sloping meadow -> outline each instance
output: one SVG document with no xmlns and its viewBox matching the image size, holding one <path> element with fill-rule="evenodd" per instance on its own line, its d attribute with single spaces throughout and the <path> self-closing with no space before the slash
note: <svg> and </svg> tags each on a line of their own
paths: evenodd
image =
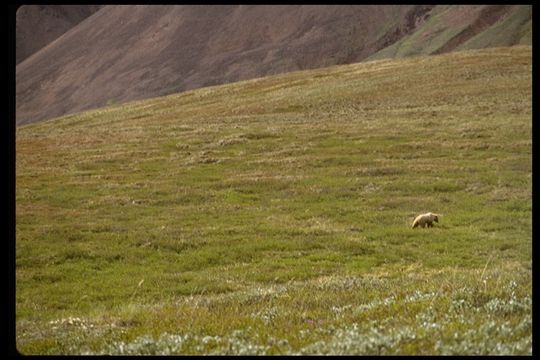
<svg viewBox="0 0 540 360">
<path fill-rule="evenodd" d="M 531 47 L 511 47 L 362 63 L 287 74 L 197 90 L 160 98 L 117 105 L 16 128 L 16 331 L 18 351 L 28 354 L 532 354 L 531 286 L 532 226 Z M 432 229 L 410 229 L 414 216 L 427 210 L 443 215 Z"/>
</svg>

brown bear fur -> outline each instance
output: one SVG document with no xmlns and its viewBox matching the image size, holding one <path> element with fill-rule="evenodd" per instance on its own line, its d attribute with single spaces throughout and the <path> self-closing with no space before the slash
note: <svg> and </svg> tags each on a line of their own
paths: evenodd
<svg viewBox="0 0 540 360">
<path fill-rule="evenodd" d="M 438 219 L 439 215 L 429 212 L 427 213 L 418 215 L 414 220 L 412 226 L 412 228 L 417 228 L 415 227 L 421 226 L 423 229 L 427 224 L 427 227 L 433 227 L 433 222 L 438 222 Z"/>
</svg>

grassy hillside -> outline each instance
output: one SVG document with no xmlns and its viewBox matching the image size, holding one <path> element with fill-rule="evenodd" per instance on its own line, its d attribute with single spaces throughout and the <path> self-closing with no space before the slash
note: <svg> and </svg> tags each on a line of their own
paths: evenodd
<svg viewBox="0 0 540 360">
<path fill-rule="evenodd" d="M 25 354 L 141 354 L 145 353 L 222 354 L 532 354 L 531 283 L 531 126 L 531 47 L 515 47 L 462 52 L 437 56 L 378 61 L 286 74 L 110 107 L 16 128 L 16 324 L 18 349 Z M 441 221 L 430 229 L 410 229 L 414 215 L 426 211 L 442 213 Z"/>
<path fill-rule="evenodd" d="M 391 45 L 368 57 L 367 60 L 376 60 L 388 58 L 400 58 L 417 55 L 426 55 L 449 51 L 450 49 L 444 50 L 451 40 L 457 36 L 480 31 L 470 39 L 456 40 L 456 50 L 467 50 L 491 47 L 503 47 L 517 44 L 532 45 L 532 5 L 516 5 L 509 13 L 502 16 L 502 20 L 495 22 L 492 26 L 488 26 L 485 18 L 490 14 L 479 14 L 474 26 L 472 21 L 463 21 L 460 17 L 465 18 L 470 17 L 474 10 L 465 8 L 457 12 L 455 4 L 447 6 L 437 6 L 428 20 L 417 28 L 413 33 L 400 39 Z M 487 28 L 474 30 L 475 26 Z"/>
<path fill-rule="evenodd" d="M 504 20 L 457 47 L 459 50 L 498 46 L 509 46 L 513 44 L 520 44 L 525 45 L 532 44 L 532 6 L 517 6 Z"/>
</svg>

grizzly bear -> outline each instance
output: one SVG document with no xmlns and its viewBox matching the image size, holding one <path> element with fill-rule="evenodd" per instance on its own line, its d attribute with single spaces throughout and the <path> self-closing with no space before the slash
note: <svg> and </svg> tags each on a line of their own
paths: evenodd
<svg viewBox="0 0 540 360">
<path fill-rule="evenodd" d="M 423 228 L 427 225 L 429 227 L 433 227 L 433 221 L 438 222 L 438 217 L 441 216 L 430 212 L 427 213 L 418 215 L 414 220 L 412 226 L 412 228 L 417 228 L 415 227 L 420 226 Z"/>
</svg>

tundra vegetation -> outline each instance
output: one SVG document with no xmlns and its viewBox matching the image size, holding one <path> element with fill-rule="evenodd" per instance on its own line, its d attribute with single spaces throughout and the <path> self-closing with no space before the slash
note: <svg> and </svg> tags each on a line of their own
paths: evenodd
<svg viewBox="0 0 540 360">
<path fill-rule="evenodd" d="M 353 64 L 273 76 L 108 107 L 16 128 L 16 344 L 20 353 L 29 354 L 532 354 L 532 308 L 531 47 L 519 46 Z M 433 209 L 445 215 L 438 226 L 418 232 L 409 227 L 416 214 Z"/>
</svg>

